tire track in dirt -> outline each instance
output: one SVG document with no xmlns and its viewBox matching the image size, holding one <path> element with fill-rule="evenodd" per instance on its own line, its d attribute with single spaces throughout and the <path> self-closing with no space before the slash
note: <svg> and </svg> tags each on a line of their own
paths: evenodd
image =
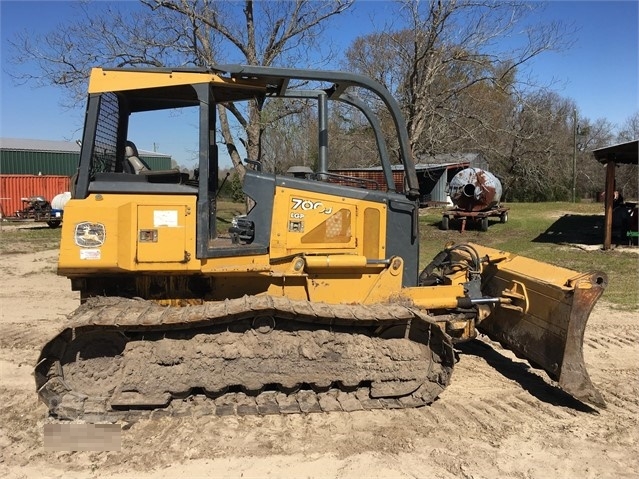
<svg viewBox="0 0 639 479">
<path fill-rule="evenodd" d="M 639 326 L 631 313 L 624 313 L 603 307 L 605 313 L 595 317 L 595 321 L 601 321 L 605 318 L 606 324 L 596 323 L 587 330 L 584 342 L 584 353 L 590 359 L 590 363 L 598 364 L 598 369 L 591 370 L 591 377 L 603 394 L 608 406 L 607 410 L 634 423 L 639 415 L 639 384 L 636 379 L 639 375 L 639 351 L 636 346 L 639 341 Z"/>
<path fill-rule="evenodd" d="M 596 349 L 601 349 L 630 347 L 634 347 L 639 341 L 639 331 L 633 329 L 621 327 L 620 330 L 611 332 L 599 331 L 592 333 L 584 339 L 584 346 Z"/>
<path fill-rule="evenodd" d="M 523 380 L 525 387 L 515 379 L 505 378 L 485 360 L 479 357 L 463 357 L 453 376 L 453 382 L 436 403 L 424 409 L 422 415 L 428 422 L 444 434 L 448 434 L 461 430 L 476 430 L 483 431 L 495 437 L 512 434 L 525 429 L 543 432 L 548 424 L 570 424 L 583 414 L 588 414 L 579 403 L 562 392 L 549 381 L 514 360 L 505 358 L 506 364 L 511 361 L 516 373 L 525 372 Z M 463 390 L 456 390 L 460 382 L 464 386 Z M 576 406 L 583 410 L 571 409 Z"/>
<path fill-rule="evenodd" d="M 424 416 L 429 419 L 433 426 L 437 426 L 443 431 L 459 430 L 470 427 L 500 435 L 510 431 L 519 430 L 523 427 L 543 430 L 548 423 L 571 422 L 582 413 L 577 412 L 540 401 L 531 397 L 525 392 L 509 391 L 505 393 L 501 392 L 482 399 L 468 398 L 449 398 L 441 399 L 430 407 L 428 412 L 424 412 Z"/>
<path fill-rule="evenodd" d="M 48 339 L 53 337 L 56 332 L 60 329 L 59 321 L 38 320 L 33 328 L 27 327 L 22 323 L 5 323 L 0 325 L 0 348 L 32 349 L 38 351 Z"/>
<path fill-rule="evenodd" d="M 516 358 L 513 354 L 496 343 L 486 340 L 471 346 L 463 346 L 460 363 L 456 366 L 452 383 L 442 396 L 430 409 L 437 417 L 436 424 L 445 433 L 457 430 L 480 430 L 497 437 L 532 431 L 541 435 L 550 429 L 557 431 L 579 429 L 581 422 L 589 423 L 594 430 L 618 430 L 622 433 L 628 426 L 616 424 L 612 417 L 625 418 L 624 424 L 635 423 L 639 412 L 637 387 L 619 387 L 629 379 L 628 384 L 636 384 L 637 369 L 632 362 L 625 364 L 623 357 L 634 350 L 631 340 L 618 340 L 618 334 L 631 338 L 637 337 L 636 328 L 628 327 L 618 331 L 604 331 L 607 341 L 600 343 L 598 348 L 585 345 L 596 355 L 601 354 L 618 367 L 610 370 L 599 370 L 590 364 L 588 368 L 595 372 L 595 385 L 601 389 L 609 404 L 607 409 L 597 411 L 580 403 L 564 393 L 541 371 L 530 368 L 527 363 Z M 466 387 L 461 391 L 456 390 L 456 380 L 462 381 Z"/>
<path fill-rule="evenodd" d="M 639 415 L 639 384 L 637 380 L 639 376 L 639 368 L 635 367 L 626 369 L 607 369 L 600 371 L 603 375 L 599 381 L 609 410 L 613 411 L 620 416 L 636 419 Z"/>
</svg>

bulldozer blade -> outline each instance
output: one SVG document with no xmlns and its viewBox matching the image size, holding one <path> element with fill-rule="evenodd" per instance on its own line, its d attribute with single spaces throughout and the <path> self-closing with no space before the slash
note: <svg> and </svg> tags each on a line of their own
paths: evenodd
<svg viewBox="0 0 639 479">
<path fill-rule="evenodd" d="M 593 384 L 586 369 L 583 354 L 583 339 L 587 322 L 593 308 L 607 286 L 607 276 L 600 272 L 580 273 L 527 258 L 487 248 L 475 246 L 481 255 L 487 255 L 488 261 L 482 272 L 483 292 L 502 300 L 478 326 L 478 330 L 530 362 L 532 366 L 545 370 L 551 378 L 557 382 L 560 388 L 580 401 L 602 408 L 606 407 L 603 397 Z"/>
</svg>

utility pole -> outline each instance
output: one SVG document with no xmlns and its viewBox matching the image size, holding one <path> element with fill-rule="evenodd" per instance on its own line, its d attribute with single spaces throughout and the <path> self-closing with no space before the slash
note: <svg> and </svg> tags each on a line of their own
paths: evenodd
<svg viewBox="0 0 639 479">
<path fill-rule="evenodd" d="M 573 137 L 574 141 L 573 148 L 572 176 L 572 202 L 575 203 L 576 201 L 576 168 L 577 146 L 577 113 L 575 108 L 573 111 Z"/>
</svg>

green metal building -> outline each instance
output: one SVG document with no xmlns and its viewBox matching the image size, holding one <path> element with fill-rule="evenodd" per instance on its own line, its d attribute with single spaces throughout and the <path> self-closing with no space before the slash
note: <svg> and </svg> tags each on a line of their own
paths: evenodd
<svg viewBox="0 0 639 479">
<path fill-rule="evenodd" d="M 54 175 L 72 176 L 76 171 L 79 161 L 80 149 L 79 145 L 73 142 L 29 139 L 0 138 L 0 174 L 5 175 L 11 174 Z M 153 170 L 163 170 L 171 168 L 171 156 L 143 150 L 139 150 L 139 155 L 149 166 Z"/>
</svg>

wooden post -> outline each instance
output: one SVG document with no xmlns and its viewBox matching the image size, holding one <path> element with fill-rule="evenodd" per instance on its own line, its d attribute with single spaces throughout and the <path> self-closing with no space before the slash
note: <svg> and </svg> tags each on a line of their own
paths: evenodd
<svg viewBox="0 0 639 479">
<path fill-rule="evenodd" d="M 606 173 L 605 196 L 605 215 L 604 238 L 603 250 L 607 250 L 611 248 L 612 236 L 612 226 L 613 204 L 613 198 L 615 186 L 615 170 L 616 164 L 613 160 L 606 163 Z"/>
</svg>

